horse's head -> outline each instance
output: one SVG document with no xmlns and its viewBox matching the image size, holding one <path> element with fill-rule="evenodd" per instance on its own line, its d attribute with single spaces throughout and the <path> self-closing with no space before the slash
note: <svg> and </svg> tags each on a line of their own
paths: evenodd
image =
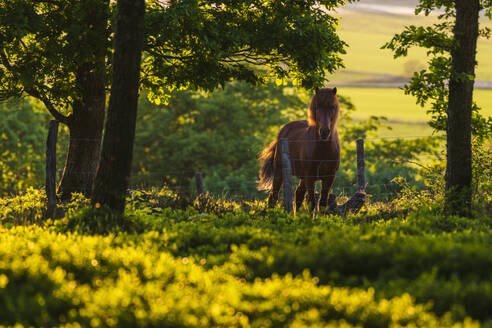
<svg viewBox="0 0 492 328">
<path fill-rule="evenodd" d="M 310 107 L 308 120 L 310 126 L 315 126 L 316 128 L 317 137 L 325 141 L 330 139 L 331 135 L 335 133 L 340 111 L 337 96 L 336 97 L 337 89 L 335 88 L 323 88 L 321 89 L 316 89 L 316 93 L 312 99 Z"/>
</svg>

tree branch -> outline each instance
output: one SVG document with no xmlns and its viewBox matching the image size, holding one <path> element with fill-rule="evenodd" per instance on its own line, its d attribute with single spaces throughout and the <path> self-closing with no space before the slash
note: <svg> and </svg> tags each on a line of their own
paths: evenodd
<svg viewBox="0 0 492 328">
<path fill-rule="evenodd" d="M 24 91 L 31 96 L 36 98 L 42 101 L 45 106 L 55 119 L 67 125 L 68 125 L 69 121 L 69 117 L 62 114 L 57 110 L 49 99 L 41 94 L 38 90 L 32 88 L 30 89 L 25 89 Z"/>
<path fill-rule="evenodd" d="M 3 65 L 10 71 L 12 70 L 12 67 L 9 61 L 4 49 L 3 48 L 1 52 L 0 50 L 0 58 L 1 60 Z"/>
<path fill-rule="evenodd" d="M 42 101 L 45 106 L 55 119 L 67 125 L 68 125 L 68 117 L 62 114 L 56 110 L 54 106 L 48 98 L 44 96 L 37 90 L 33 87 L 29 89 L 23 89 L 29 95 Z M 2 63 L 8 70 L 12 72 L 13 68 L 9 61 L 7 56 L 4 50 L 0 52 L 0 59 Z"/>
</svg>

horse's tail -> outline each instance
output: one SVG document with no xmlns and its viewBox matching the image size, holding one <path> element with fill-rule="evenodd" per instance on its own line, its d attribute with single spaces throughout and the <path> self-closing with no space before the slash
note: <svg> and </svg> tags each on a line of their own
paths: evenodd
<svg viewBox="0 0 492 328">
<path fill-rule="evenodd" d="M 262 190 L 269 191 L 272 189 L 274 174 L 274 158 L 277 144 L 277 140 L 272 141 L 267 147 L 262 150 L 259 156 L 260 163 L 261 165 L 259 173 L 260 180 L 258 182 L 258 190 Z"/>
</svg>

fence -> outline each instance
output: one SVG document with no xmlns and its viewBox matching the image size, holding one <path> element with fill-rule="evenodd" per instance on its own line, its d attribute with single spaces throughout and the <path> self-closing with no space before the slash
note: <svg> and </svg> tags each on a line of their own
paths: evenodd
<svg viewBox="0 0 492 328">
<path fill-rule="evenodd" d="M 293 203 L 292 180 L 292 175 L 291 160 L 289 152 L 289 141 L 286 137 L 279 140 L 282 164 L 283 189 L 284 197 L 284 210 L 289 213 L 293 211 Z M 364 140 L 359 138 L 356 142 L 357 148 L 357 182 L 359 191 L 364 192 L 366 185 L 365 169 L 364 150 Z M 316 161 L 325 162 L 331 160 L 314 160 Z M 319 176 L 314 177 L 319 179 Z"/>
<path fill-rule="evenodd" d="M 46 151 L 46 191 L 48 199 L 48 208 L 51 212 L 56 206 L 56 148 L 58 133 L 58 121 L 50 121 L 49 128 Z M 284 207 L 287 212 L 293 211 L 293 181 L 291 163 L 302 159 L 290 158 L 288 143 L 298 141 L 290 141 L 286 139 L 281 139 L 279 144 L 281 152 L 282 165 L 283 185 Z M 365 170 L 364 139 L 358 139 L 356 142 L 357 166 L 356 185 L 335 187 L 334 189 L 339 188 L 343 190 L 350 189 L 355 189 L 355 191 L 365 191 L 367 186 Z M 195 178 L 195 189 L 197 194 L 203 194 L 205 191 L 203 180 L 203 173 L 187 169 L 187 173 Z M 190 190 L 190 186 L 179 186 L 173 189 L 180 192 L 185 189 Z M 377 186 L 382 186 L 386 187 L 391 185 L 390 183 L 378 184 L 371 184 L 372 187 Z M 175 171 L 173 172 L 161 172 L 168 175 L 172 173 L 175 174 L 183 174 L 184 171 Z M 384 137 L 382 138 L 367 138 L 370 139 L 383 139 L 396 138 L 400 139 L 403 137 Z M 96 172 L 79 172 L 80 174 L 89 175 L 94 175 Z M 411 138 L 419 138 L 427 136 L 415 136 Z M 89 141 L 96 141 L 91 139 Z M 315 178 L 322 178 L 318 176 Z"/>
</svg>

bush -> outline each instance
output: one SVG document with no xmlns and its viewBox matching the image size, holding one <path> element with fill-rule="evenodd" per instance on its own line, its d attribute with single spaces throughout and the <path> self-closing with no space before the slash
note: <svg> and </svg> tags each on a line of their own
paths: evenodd
<svg viewBox="0 0 492 328">
<path fill-rule="evenodd" d="M 142 223 L 139 219 L 132 216 L 117 214 L 106 206 L 98 207 L 89 206 L 73 214 L 69 215 L 63 219 L 57 221 L 56 226 L 60 232 L 65 232 L 70 231 L 82 234 L 98 234 L 105 235 L 111 233 L 118 233 L 122 232 L 135 233 L 142 232 L 144 228 Z"/>
<path fill-rule="evenodd" d="M 447 327 L 457 323 L 449 316 L 438 317 L 431 312 L 429 306 L 416 304 L 408 294 L 385 300 L 376 300 L 373 289 L 365 290 L 317 285 L 318 279 L 305 271 L 299 277 L 273 275 L 269 279 L 246 282 L 240 280 L 219 268 L 208 270 L 203 267 L 204 260 L 197 262 L 187 257 L 176 258 L 165 252 L 149 252 L 149 248 L 121 244 L 125 236 L 114 237 L 66 235 L 58 234 L 34 227 L 28 228 L 20 227 L 1 231 L 0 237 L 0 255 L 2 266 L 0 270 L 0 325 L 47 326 L 58 325 L 104 327 L 108 326 L 129 327 L 225 327 L 342 326 L 386 327 L 407 325 L 423 327 Z M 150 245 L 157 234 L 151 233 L 140 236 L 143 244 Z M 478 326 L 469 319 L 462 322 L 466 327 Z"/>
<path fill-rule="evenodd" d="M 0 223 L 4 224 L 16 224 L 23 225 L 32 224 L 36 222 L 40 222 L 44 216 L 47 201 L 45 193 L 43 190 L 30 188 L 25 192 L 13 197 L 0 198 Z"/>
<path fill-rule="evenodd" d="M 278 208 L 268 210 L 263 202 L 241 203 L 204 195 L 192 204 L 165 189 L 132 191 L 128 199 L 128 206 L 124 216 L 116 216 L 105 208 L 86 207 L 88 201 L 82 197 L 74 197 L 73 202 L 59 206 L 67 215 L 54 221 L 27 220 L 27 216 L 44 208 L 43 193 L 32 190 L 26 195 L 1 201 L 5 204 L 16 204 L 8 211 L 2 208 L 4 217 L 0 235 L 0 266 L 0 283 L 16 281 L 8 293 L 0 287 L 0 299 L 8 303 L 5 318 L 0 324 L 55 325 L 70 323 L 133 326 L 279 326 L 328 324 L 339 325 L 386 326 L 398 323 L 427 326 L 469 322 L 468 316 L 492 327 L 492 318 L 488 306 L 492 298 L 492 259 L 488 247 L 492 242 L 492 217 L 480 216 L 473 220 L 457 217 L 442 216 L 428 197 L 413 207 L 416 198 L 405 197 L 388 205 L 371 203 L 359 214 L 346 217 L 321 216 L 314 220 L 310 214 L 302 211 L 295 217 Z M 421 314 L 417 317 L 401 310 L 400 306 Z M 385 309 L 389 303 L 395 308 Z"/>
</svg>

